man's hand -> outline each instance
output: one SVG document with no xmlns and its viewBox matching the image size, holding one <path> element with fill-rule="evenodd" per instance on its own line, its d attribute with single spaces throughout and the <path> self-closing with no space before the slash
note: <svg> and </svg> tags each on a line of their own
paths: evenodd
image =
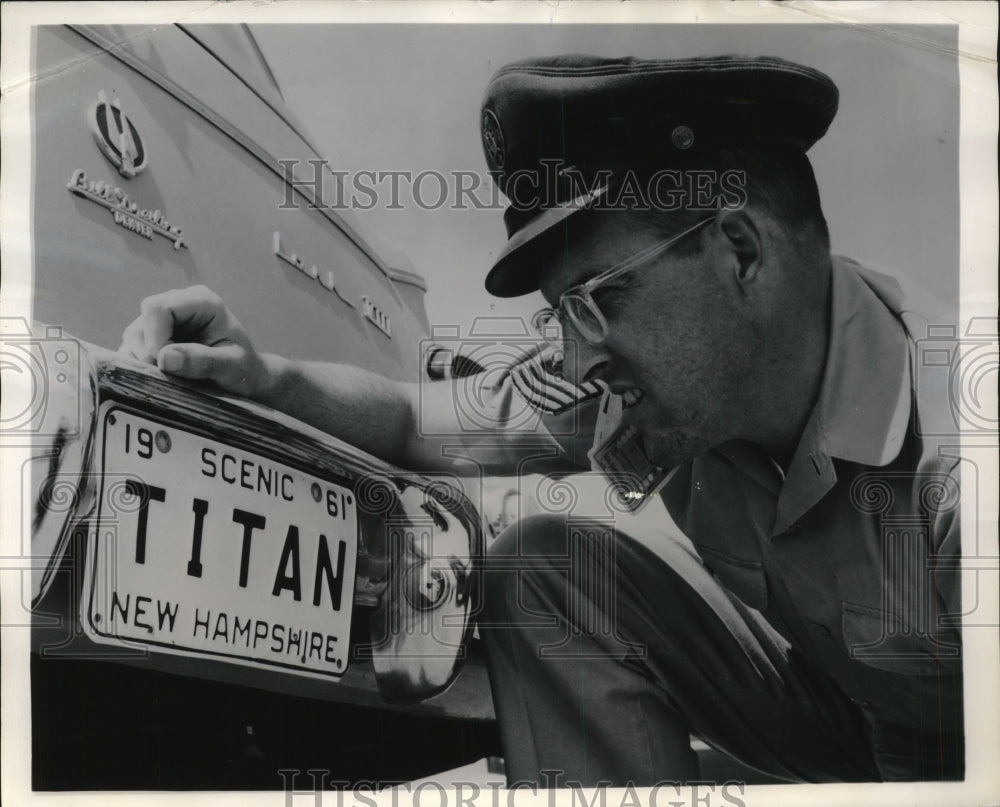
<svg viewBox="0 0 1000 807">
<path fill-rule="evenodd" d="M 119 352 L 144 362 L 154 364 L 167 373 L 190 379 L 209 379 L 225 391 L 256 398 L 267 386 L 268 368 L 264 359 L 254 348 L 244 329 L 215 292 L 203 286 L 195 286 L 151 296 L 142 301 L 140 315 L 125 330 Z"/>
<path fill-rule="evenodd" d="M 211 380 L 222 390 L 243 396 L 293 417 L 394 465 L 427 473 L 440 471 L 462 475 L 479 474 L 484 467 L 497 474 L 517 474 L 525 459 L 538 456 L 538 437 L 525 443 L 521 429 L 511 429 L 507 437 L 490 428 L 477 435 L 460 419 L 458 402 L 479 391 L 474 379 L 464 379 L 460 390 L 456 381 L 427 382 L 422 391 L 417 383 L 406 383 L 349 365 L 293 359 L 257 351 L 235 316 L 225 307 L 218 295 L 202 285 L 153 295 L 141 303 L 141 315 L 125 329 L 120 354 L 158 366 L 162 371 L 182 378 Z M 469 448 L 468 456 L 454 450 L 462 445 Z M 433 421 L 421 421 L 421 412 Z M 514 393 L 507 385 L 505 397 Z"/>
</svg>

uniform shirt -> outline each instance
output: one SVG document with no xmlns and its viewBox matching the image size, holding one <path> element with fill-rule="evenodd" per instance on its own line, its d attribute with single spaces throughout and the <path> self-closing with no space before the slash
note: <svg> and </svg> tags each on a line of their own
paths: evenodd
<svg viewBox="0 0 1000 807">
<path fill-rule="evenodd" d="M 962 684 L 958 561 L 960 556 L 957 426 L 949 406 L 947 369 L 921 359 L 921 344 L 931 323 L 895 280 L 835 256 L 831 284 L 831 334 L 820 395 L 786 473 L 757 445 L 739 441 L 725 444 L 677 468 L 661 493 L 670 514 L 723 585 L 748 605 L 760 611 L 797 649 L 830 675 L 867 716 L 876 761 L 885 779 L 958 778 L 963 770 Z M 516 454 L 523 468 L 546 473 L 584 467 L 595 415 L 591 397 L 589 411 L 547 411 L 514 438 L 498 440 L 481 458 L 483 468 L 504 469 Z M 506 376 L 468 379 L 501 431 L 527 399 L 518 396 L 517 369 Z M 525 438 L 530 435 L 543 441 L 529 446 L 537 457 L 524 466 Z"/>
<path fill-rule="evenodd" d="M 761 613 L 802 652 L 829 673 L 868 717 L 877 762 L 885 778 L 951 778 L 961 776 L 963 761 L 961 649 L 959 629 L 959 528 L 958 445 L 940 369 L 920 361 L 920 338 L 926 338 L 928 322 L 907 306 L 898 283 L 844 259 L 833 260 L 831 334 L 821 392 L 786 475 L 759 447 L 745 443 L 728 443 L 680 467 L 662 494 L 669 511 L 723 585 Z"/>
</svg>

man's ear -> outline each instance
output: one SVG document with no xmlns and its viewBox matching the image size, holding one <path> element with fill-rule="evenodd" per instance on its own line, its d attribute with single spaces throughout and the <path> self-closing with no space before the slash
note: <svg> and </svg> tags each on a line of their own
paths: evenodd
<svg viewBox="0 0 1000 807">
<path fill-rule="evenodd" d="M 720 214 L 718 221 L 719 229 L 726 239 L 725 247 L 733 257 L 732 265 L 734 278 L 744 295 L 749 292 L 749 288 L 756 280 L 761 270 L 763 255 L 763 246 L 760 232 L 752 215 L 745 209 L 731 211 L 725 211 Z"/>
</svg>

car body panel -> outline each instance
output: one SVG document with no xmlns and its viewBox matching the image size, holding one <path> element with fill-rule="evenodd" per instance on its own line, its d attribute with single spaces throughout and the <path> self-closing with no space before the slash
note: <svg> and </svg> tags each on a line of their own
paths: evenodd
<svg viewBox="0 0 1000 807">
<path fill-rule="evenodd" d="M 45 704 L 74 704 L 66 719 L 98 743 L 108 739 L 84 711 L 88 697 L 114 699 L 115 670 L 134 669 L 136 678 L 196 699 L 221 684 L 251 711 L 270 713 L 306 699 L 327 719 L 343 713 L 381 725 L 380 712 L 412 718 L 414 731 L 450 738 L 472 730 L 491 738 L 493 713 L 486 673 L 469 625 L 455 652 L 456 671 L 474 650 L 460 674 L 393 689 L 378 672 L 401 668 L 391 651 L 354 659 L 337 681 L 188 654 L 95 643 L 86 636 L 80 613 L 86 553 L 94 534 L 102 466 L 98 419 L 103 403 L 116 400 L 140 414 L 230 440 L 277 462 L 303 463 L 306 455 L 349 469 L 341 482 L 355 485 L 370 475 L 402 480 L 402 473 L 281 413 L 218 396 L 205 387 L 171 381 L 154 369 L 139 370 L 111 353 L 145 296 L 199 283 L 216 290 L 263 351 L 362 366 L 392 378 L 414 381 L 427 377 L 421 354 L 429 331 L 423 298 L 427 287 L 405 256 L 368 234 L 351 212 L 335 209 L 336 182 L 327 168 L 322 189 L 289 178 L 311 179 L 318 156 L 295 116 L 284 107 L 280 91 L 246 26 L 140 27 L 44 26 L 35 29 L 32 101 L 34 331 L 23 340 L 41 352 L 66 344 L 79 363 L 67 387 L 69 421 L 35 423 L 31 469 L 36 545 L 47 561 L 37 582 L 32 635 L 35 716 L 38 726 L 54 726 Z M 360 564 L 350 644 L 366 642 L 384 602 L 385 580 L 364 591 Z M 62 776 L 50 766 L 34 770 L 37 788 L 114 787 L 112 766 Z M 91 664 L 109 675 L 84 676 L 103 690 L 64 700 L 77 684 L 63 675 Z M 191 715 L 192 753 L 215 754 L 214 729 Z M 473 553 L 482 552 L 482 522 L 459 488 L 454 489 L 470 531 Z M 67 739 L 47 729 L 34 737 L 36 759 L 55 759 Z M 353 735 L 349 731 L 324 735 L 320 750 L 344 755 Z M 407 756 L 407 737 L 378 737 L 374 752 Z M 69 510 L 59 511 L 46 496 L 69 479 Z M 179 771 L 167 780 L 171 787 L 206 786 Z M 453 744 L 437 769 L 458 763 Z M 48 419 L 62 417 L 54 395 Z M 383 547 L 382 566 L 395 557 Z M 144 711 L 132 715 L 139 732 Z M 370 770 L 359 763 L 348 775 Z M 173 515 L 190 521 L 190 509 Z M 277 749 L 270 761 L 286 760 Z"/>
<path fill-rule="evenodd" d="M 172 37 L 133 37 L 128 47 L 165 71 L 182 92 L 201 75 L 201 105 L 219 110 L 210 122 L 174 95 L 73 31 L 38 28 L 38 71 L 47 77 L 35 86 L 35 320 L 59 324 L 75 336 L 106 347 L 117 347 L 124 312 L 136 311 L 143 297 L 166 289 L 202 283 L 219 292 L 263 349 L 307 359 L 332 359 L 359 364 L 392 377 L 414 379 L 419 373 L 419 341 L 427 331 L 420 279 L 407 270 L 391 270 L 336 211 L 318 209 L 299 193 L 287 193 L 279 160 L 298 161 L 310 177 L 315 154 L 290 126 L 191 38 L 171 27 Z M 125 180 L 102 155 L 86 122 L 99 93 L 119 104 L 141 134 L 149 158 L 146 170 Z M 120 188 L 142 209 L 160 212 L 182 232 L 184 246 L 174 250 L 168 238 L 145 238 L 115 223 L 109 210 L 67 189 L 79 169 L 88 180 Z M 364 316 L 365 297 L 390 321 L 391 337 Z M 241 144 L 249 128 L 256 153 Z M 302 270 L 274 253 L 302 260 Z M 189 72 L 176 78 L 172 72 L 183 68 Z M 322 284 L 333 273 L 332 289 Z"/>
</svg>

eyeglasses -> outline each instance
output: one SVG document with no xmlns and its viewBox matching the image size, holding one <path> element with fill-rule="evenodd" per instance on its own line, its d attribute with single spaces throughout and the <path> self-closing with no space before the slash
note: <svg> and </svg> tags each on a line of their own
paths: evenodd
<svg viewBox="0 0 1000 807">
<path fill-rule="evenodd" d="M 608 322 L 591 295 L 595 290 L 622 274 L 637 269 L 663 254 L 682 240 L 713 220 L 713 216 L 698 222 L 680 233 L 654 244 L 583 283 L 568 289 L 560 295 L 557 307 L 541 309 L 532 318 L 533 327 L 545 341 L 552 343 L 562 343 L 564 336 L 563 324 L 567 319 L 586 341 L 593 345 L 602 344 L 607 338 L 609 331 Z"/>
</svg>

